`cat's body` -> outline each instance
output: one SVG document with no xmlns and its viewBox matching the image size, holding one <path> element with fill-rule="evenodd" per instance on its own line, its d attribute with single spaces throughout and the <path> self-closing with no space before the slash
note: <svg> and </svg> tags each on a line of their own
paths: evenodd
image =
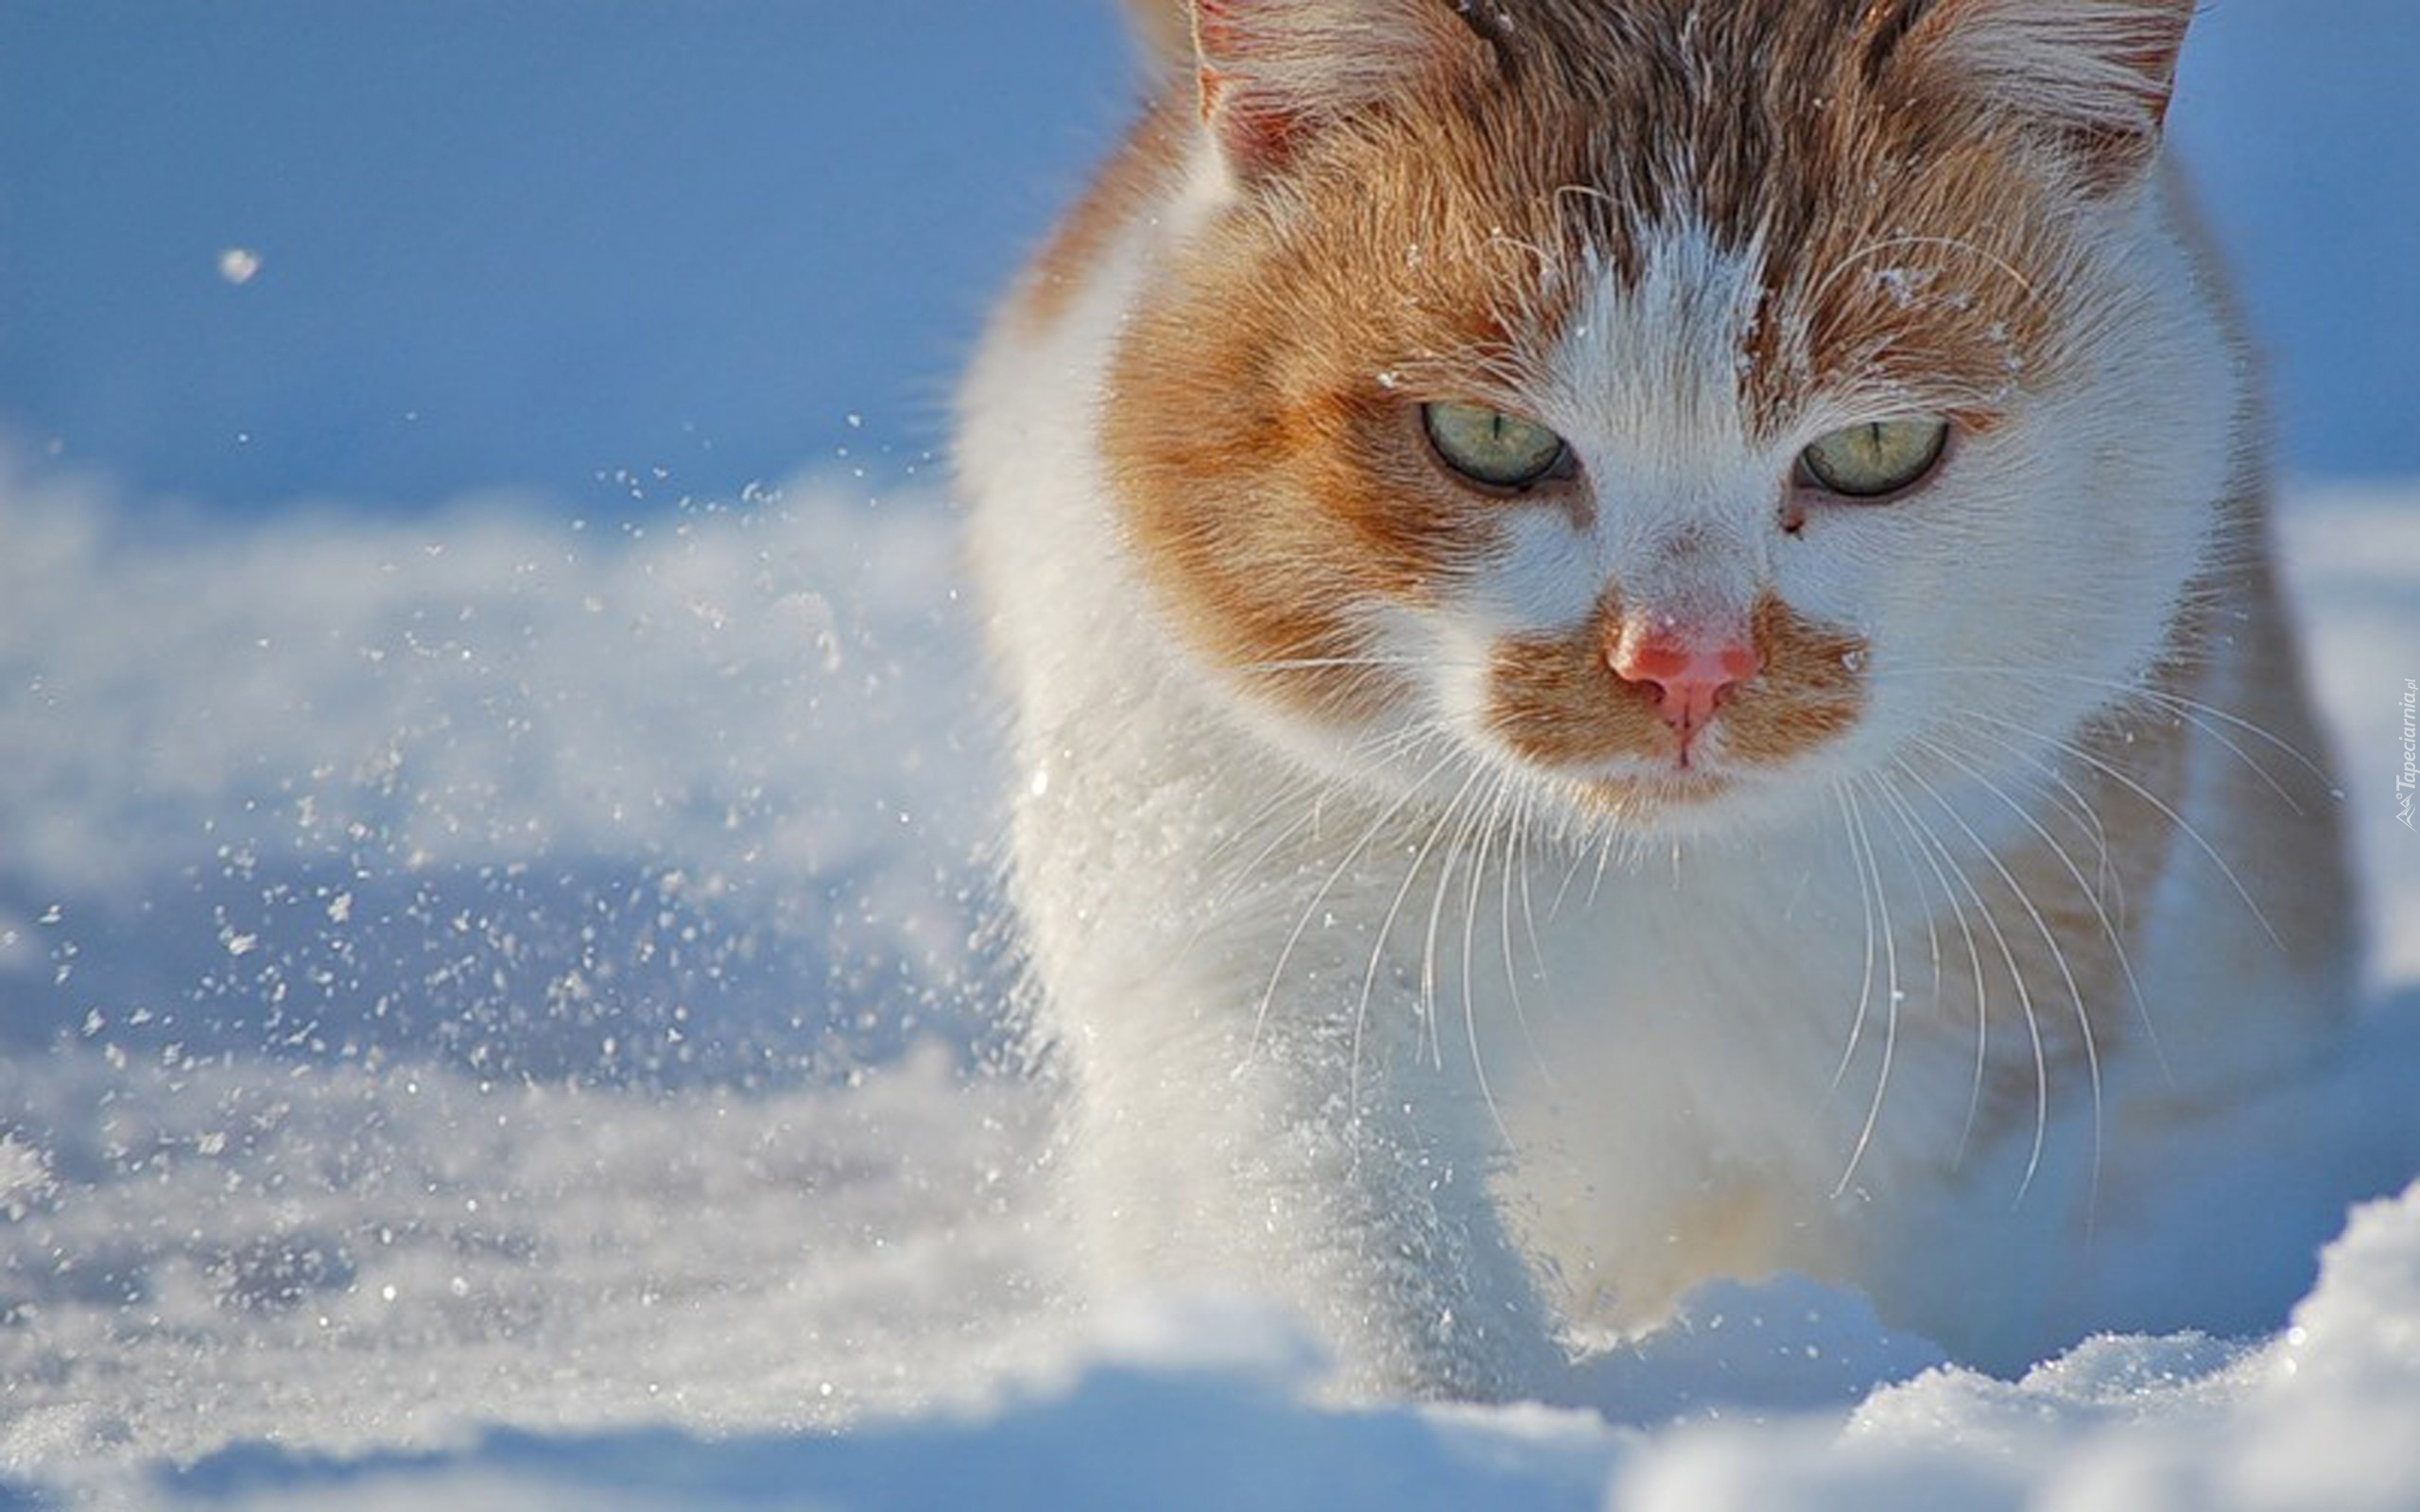
<svg viewBox="0 0 2420 1512">
<path fill-rule="evenodd" d="M 1478 1394 L 1542 1390 L 1573 1334 L 1651 1325 L 1694 1283 L 1796 1270 L 1864 1287 L 1887 1314 L 1980 1361 L 2011 1361 L 2095 1325 L 2178 1326 L 2097 1271 L 2192 1129 L 2332 1031 L 2354 954 L 2329 790 L 2267 558 L 2256 419 L 2239 340 L 2158 157 L 2157 124 L 2187 1 L 1506 0 L 1472 20 L 1448 0 L 1202 0 L 1199 54 L 1027 278 L 968 380 L 961 450 L 981 576 L 1018 717 L 1013 885 L 1046 1033 L 1066 1071 L 1086 1251 L 1111 1283 L 1242 1285 L 1292 1301 L 1339 1346 L 1353 1387 Z"/>
</svg>

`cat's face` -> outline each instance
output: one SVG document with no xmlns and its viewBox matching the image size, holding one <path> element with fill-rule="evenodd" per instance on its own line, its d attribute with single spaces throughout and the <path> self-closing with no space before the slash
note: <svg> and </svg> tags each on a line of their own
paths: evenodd
<svg viewBox="0 0 2420 1512">
<path fill-rule="evenodd" d="M 1188 646 L 1272 735 L 1333 768 L 1450 799 L 1479 773 L 1496 795 L 1635 833 L 1707 833 L 1831 808 L 1839 783 L 2019 774 L 2153 659 L 2208 543 L 2230 472 L 2238 375 L 2162 209 L 2155 136 L 2184 0 L 1504 0 L 1473 22 L 1450 0 L 1201 0 L 1204 115 L 1193 227 L 1120 345 L 1103 435 L 1133 549 Z"/>
</svg>

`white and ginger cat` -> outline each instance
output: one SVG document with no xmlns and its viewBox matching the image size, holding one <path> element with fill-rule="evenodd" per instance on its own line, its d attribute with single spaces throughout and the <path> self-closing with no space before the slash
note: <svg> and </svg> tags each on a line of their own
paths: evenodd
<svg viewBox="0 0 2420 1512">
<path fill-rule="evenodd" d="M 1105 1284 L 1245 1286 L 1297 1306 L 1334 1344 L 1350 1391 L 1486 1396 L 1548 1390 L 1572 1344 L 1651 1327 L 1700 1281 L 1796 1271 L 1862 1288 L 1888 1317 L 1983 1364 L 2014 1364 L 2100 1325 L 2183 1326 L 2105 1274 L 2170 1153 L 2342 1023 L 2357 954 L 2331 792 L 2270 563 L 2259 421 L 2242 338 L 2165 162 L 2160 128 L 2194 0 L 1202 0 L 1144 12 L 1178 47 L 1165 94 L 1001 313 L 965 387 L 961 460 L 994 646 L 1016 703 L 1013 883 L 1043 1032 L 1066 1073 L 1082 1245 Z M 2195 1297 L 2226 1295 L 2226 1255 L 2196 1253 Z"/>
</svg>

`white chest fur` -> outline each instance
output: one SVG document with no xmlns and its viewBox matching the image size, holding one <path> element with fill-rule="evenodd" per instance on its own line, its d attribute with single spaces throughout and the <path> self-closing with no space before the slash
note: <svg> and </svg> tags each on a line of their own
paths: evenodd
<svg viewBox="0 0 2420 1512">
<path fill-rule="evenodd" d="M 1090 1256 L 1109 1284 L 1237 1283 L 1292 1300 L 1340 1346 L 1353 1385 L 1485 1393 L 1534 1389 L 1572 1331 L 1648 1325 L 1700 1280 L 1794 1268 L 1865 1286 L 1893 1314 L 1978 1358 L 2014 1358 L 2091 1310 L 2043 1286 L 2095 1221 L 2098 1186 L 2123 1165 L 2101 1138 L 2135 1094 L 2175 1100 L 2179 1066 L 2100 1055 L 2092 1020 L 2191 1000 L 2179 1045 L 2214 1042 L 2341 961 L 2341 949 L 2227 954 L 2231 972 L 2214 980 L 2210 936 L 2239 939 L 2262 903 L 2238 883 L 2259 841 L 2233 833 L 2208 765 L 2215 721 L 2170 710 L 2187 773 L 2160 811 L 2215 836 L 2199 875 L 2130 899 L 2103 888 L 2110 830 L 2080 790 L 2096 780 L 2089 750 L 2043 747 L 2040 782 L 1841 788 L 1797 820 L 1679 848 L 1573 849 L 1505 808 L 1450 743 L 1387 746 L 1398 782 L 1363 789 L 1315 774 L 1282 724 L 1255 721 L 1192 667 L 1130 562 L 1096 435 L 1112 350 L 1160 249 L 1204 208 L 1183 199 L 1130 225 L 1054 320 L 1004 322 L 969 380 L 960 461 L 975 497 L 974 549 L 1018 713 L 1014 888 L 1041 1011 L 1071 1089 L 1069 1158 Z M 2087 960 L 2093 933 L 2134 942 L 2118 1005 L 2107 959 Z M 2225 1081 L 2224 1056 L 2183 1062 L 2184 1090 Z M 2090 703 L 2066 683 L 2039 681 L 2051 704 Z"/>
</svg>

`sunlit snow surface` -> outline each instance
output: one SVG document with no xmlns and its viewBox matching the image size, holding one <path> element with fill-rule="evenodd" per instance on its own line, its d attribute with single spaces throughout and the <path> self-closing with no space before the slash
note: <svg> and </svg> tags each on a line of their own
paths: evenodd
<svg viewBox="0 0 2420 1512">
<path fill-rule="evenodd" d="M 1046 1191 L 1046 1108 L 1003 1049 L 1001 947 L 983 928 L 996 737 L 939 494 L 818 483 L 631 530 L 579 527 L 500 499 L 406 523 L 290 515 L 231 535 L 222 520 L 177 528 L 45 471 L 0 469 L 0 1474 L 99 1506 L 656 1509 L 789 1506 L 2420 1507 L 2420 1190 L 2360 1210 L 2287 1330 L 2263 1340 L 2100 1339 L 2011 1383 L 1943 1367 L 1925 1342 L 1889 1334 L 1857 1298 L 1797 1282 L 1707 1295 L 1671 1334 L 1599 1367 L 1607 1412 L 1322 1408 L 1316 1351 L 1249 1302 L 1192 1298 L 1074 1318 Z M 2404 678 L 2420 676 L 2420 492 L 2306 496 L 2286 525 L 2379 928 L 2381 986 L 2361 1044 L 2308 1086 L 2280 1087 L 2178 1204 L 2209 1236 L 2336 1218 L 2339 1197 L 2284 1185 L 2281 1142 L 2319 1142 L 2349 1194 L 2395 1192 L 2419 1163 L 2420 980 L 2420 839 L 2394 820 Z"/>
</svg>

